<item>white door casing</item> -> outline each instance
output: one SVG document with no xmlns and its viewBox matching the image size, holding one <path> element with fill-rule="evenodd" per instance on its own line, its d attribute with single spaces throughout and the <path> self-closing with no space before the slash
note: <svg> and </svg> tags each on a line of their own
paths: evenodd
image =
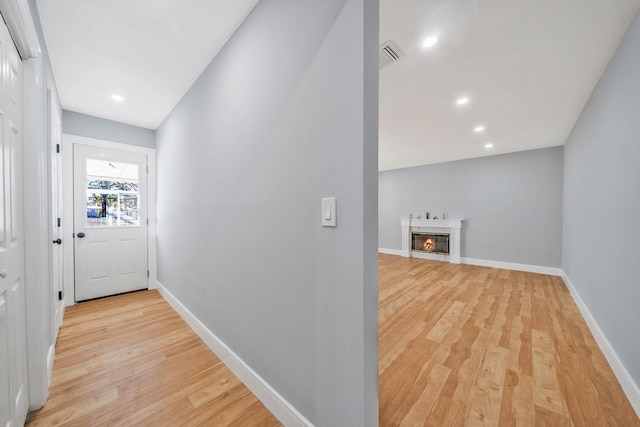
<svg viewBox="0 0 640 427">
<path fill-rule="evenodd" d="M 0 25 L 0 147 L 0 276 L 0 425 L 22 425 L 25 421 L 29 406 L 27 365 L 26 296 L 24 274 L 23 201 L 23 183 L 22 62 L 3 21 Z"/>
<path fill-rule="evenodd" d="M 156 192 L 156 150 L 151 148 L 62 133 L 62 169 L 63 189 L 62 216 L 67 225 L 63 230 L 63 242 L 62 249 L 64 253 L 63 289 L 65 306 L 73 305 L 76 301 L 75 293 L 74 240 L 73 220 L 74 216 L 73 205 L 74 182 L 73 177 L 74 161 L 73 157 L 74 147 L 80 145 L 142 154 L 146 156 L 149 169 L 148 176 L 148 189 L 147 193 L 148 203 L 148 236 L 147 241 L 149 277 L 147 282 L 149 289 L 156 289 L 157 271 L 156 272 L 157 259 L 156 239 L 157 223 L 155 210 Z M 65 241 L 70 243 L 64 245 Z"/>
<path fill-rule="evenodd" d="M 147 155 L 76 144 L 74 148 L 74 212 L 75 300 L 80 301 L 148 288 L 147 246 L 148 220 L 147 171 Z M 138 190 L 132 190 L 131 185 L 135 181 Z M 91 168 L 97 168 L 98 172 L 91 172 Z M 102 205 L 99 198 L 103 197 Z"/>
</svg>

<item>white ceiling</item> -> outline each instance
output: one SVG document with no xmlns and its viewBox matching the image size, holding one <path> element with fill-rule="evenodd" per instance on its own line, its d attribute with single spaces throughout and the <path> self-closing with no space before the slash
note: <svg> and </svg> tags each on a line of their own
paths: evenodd
<svg viewBox="0 0 640 427">
<path fill-rule="evenodd" d="M 406 56 L 380 70 L 380 93 L 379 158 L 380 170 L 392 169 L 560 145 L 564 144 L 592 91 L 639 7 L 639 0 L 380 0 L 380 45 L 390 39 Z M 431 49 L 422 48 L 422 39 L 436 33 L 440 41 Z M 455 99 L 467 95 L 471 101 L 463 107 L 457 107 Z M 486 131 L 476 135 L 473 128 L 484 124 Z M 492 141 L 494 148 L 485 149 L 484 144 Z"/>
<path fill-rule="evenodd" d="M 156 129 L 257 3 L 256 0 L 36 0 L 54 75 L 63 107 L 69 110 L 152 129 Z M 111 99 L 111 94 L 119 94 L 126 99 L 119 104 Z"/>
<path fill-rule="evenodd" d="M 405 54 L 404 58 L 380 70 L 380 170 L 392 169 L 559 145 L 563 144 L 639 6 L 639 0 L 380 0 L 380 43 L 390 40 Z M 159 125 L 259 0 L 36 0 L 63 108 L 99 117 L 153 129 Z M 433 33 L 440 38 L 431 50 L 421 47 L 423 38 Z M 457 107 L 454 100 L 460 96 L 468 96 L 471 100 L 465 107 Z M 124 96 L 125 102 L 116 103 L 109 97 L 115 93 Z M 476 134 L 472 129 L 478 125 L 486 126 L 483 134 Z M 489 141 L 495 145 L 490 150 L 483 147 Z"/>
</svg>

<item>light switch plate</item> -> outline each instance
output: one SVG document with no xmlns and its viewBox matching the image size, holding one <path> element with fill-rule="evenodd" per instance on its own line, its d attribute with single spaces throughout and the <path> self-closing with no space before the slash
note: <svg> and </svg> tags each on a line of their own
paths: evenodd
<svg viewBox="0 0 640 427">
<path fill-rule="evenodd" d="M 337 222 L 336 219 L 336 198 L 335 197 L 331 198 L 322 198 L 321 225 L 327 227 L 336 227 Z"/>
</svg>

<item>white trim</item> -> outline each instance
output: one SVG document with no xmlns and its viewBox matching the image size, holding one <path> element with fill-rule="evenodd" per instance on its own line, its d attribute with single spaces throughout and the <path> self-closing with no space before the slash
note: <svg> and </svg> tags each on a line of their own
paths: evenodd
<svg viewBox="0 0 640 427">
<path fill-rule="evenodd" d="M 58 311 L 58 318 L 56 319 L 55 320 L 61 329 L 63 322 L 64 316 L 66 309 L 65 301 L 67 300 L 66 296 L 64 296 L 62 301 L 59 301 L 60 305 L 60 307 Z M 56 341 L 52 344 L 55 346 L 59 333 L 59 329 L 58 331 L 58 335 L 56 335 L 55 340 Z"/>
<path fill-rule="evenodd" d="M 561 268 L 507 262 L 460 257 L 461 264 L 466 264 L 487 267 L 535 273 L 556 276 L 563 276 L 563 272 Z M 428 259 L 448 262 L 448 257 L 442 255 L 421 253 L 412 251 L 410 256 L 424 259 Z M 378 248 L 378 252 L 391 255 L 404 256 L 404 252 L 402 250 L 386 248 Z M 439 255 L 443 259 L 438 259 Z"/>
<path fill-rule="evenodd" d="M 306 418 L 234 352 L 221 340 L 203 324 L 158 281 L 157 289 L 164 298 L 206 344 L 222 361 L 253 393 L 273 414 L 276 418 L 286 426 L 313 426 Z"/>
<path fill-rule="evenodd" d="M 31 11 L 27 0 L 0 0 L 0 11 L 6 23 L 18 51 L 23 60 L 36 58 L 40 55 L 41 49 L 38 37 L 33 20 Z"/>
<path fill-rule="evenodd" d="M 461 257 L 461 263 L 465 264 L 510 270 L 511 270 L 535 273 L 556 276 L 562 276 L 563 273 L 561 268 L 524 264 L 489 260 Z"/>
<path fill-rule="evenodd" d="M 154 290 L 157 282 L 157 242 L 156 194 L 157 190 L 156 175 L 156 149 L 79 136 L 63 133 L 62 139 L 63 177 L 63 214 L 66 224 L 73 224 L 73 145 L 77 144 L 142 154 L 146 155 L 149 168 L 148 177 L 148 216 L 149 220 L 147 245 L 148 249 L 148 267 L 149 271 L 148 288 Z M 75 305 L 74 274 L 74 263 L 73 245 L 63 245 L 64 251 L 64 289 L 65 301 L 67 305 Z M 63 241 L 73 242 L 73 227 L 69 226 L 64 229 Z"/>
<path fill-rule="evenodd" d="M 561 275 L 573 299 L 586 322 L 591 332 L 617 378 L 623 390 L 639 418 L 640 416 L 640 389 L 631 376 L 620 359 L 603 332 L 600 328 L 595 319 L 568 277 L 563 271 Z"/>
<path fill-rule="evenodd" d="M 55 357 L 55 345 L 51 345 L 49 348 L 47 356 L 47 367 L 48 377 L 47 375 L 48 381 L 48 387 L 50 386 L 51 382 L 52 375 Z"/>
<path fill-rule="evenodd" d="M 385 248 L 378 248 L 378 253 L 386 254 L 391 255 L 402 256 L 402 250 Z"/>
<path fill-rule="evenodd" d="M 67 140 L 63 133 L 62 140 L 62 208 L 62 216 L 64 223 L 62 241 L 70 243 L 62 245 L 63 253 L 63 292 L 65 303 L 65 307 L 70 306 L 75 304 L 74 278 L 74 251 L 72 242 L 73 224 L 73 157 L 71 153 L 73 152 L 73 146 L 71 142 Z"/>
</svg>

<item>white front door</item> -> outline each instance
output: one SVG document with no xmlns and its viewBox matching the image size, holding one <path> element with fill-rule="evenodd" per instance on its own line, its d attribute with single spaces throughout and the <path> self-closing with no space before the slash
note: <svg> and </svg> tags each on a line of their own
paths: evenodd
<svg viewBox="0 0 640 427">
<path fill-rule="evenodd" d="M 28 409 L 26 334 L 26 311 L 24 277 L 23 205 L 23 193 L 22 78 L 22 63 L 4 22 L 0 18 L 0 225 L 0 426 L 21 426 L 25 421 Z"/>
<path fill-rule="evenodd" d="M 148 288 L 147 249 L 148 216 L 147 179 L 147 155 L 76 144 L 74 148 L 74 242 L 75 264 L 75 301 L 81 301 Z"/>
</svg>

